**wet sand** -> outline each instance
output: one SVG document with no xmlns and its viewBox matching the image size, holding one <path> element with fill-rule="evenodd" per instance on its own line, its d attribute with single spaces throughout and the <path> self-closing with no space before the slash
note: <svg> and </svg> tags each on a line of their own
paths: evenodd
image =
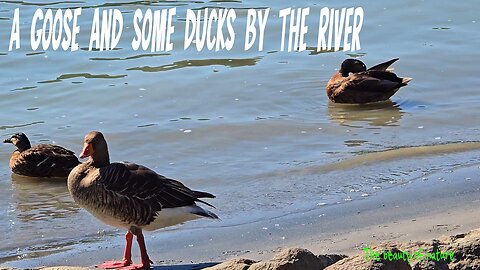
<svg viewBox="0 0 480 270">
<path fill-rule="evenodd" d="M 204 227 L 202 221 L 186 233 L 173 230 L 153 235 L 146 234 L 147 245 L 151 257 L 158 269 L 193 269 L 236 257 L 243 257 L 260 260 L 270 258 L 282 248 L 296 246 L 306 248 L 317 254 L 330 253 L 337 253 L 350 255 L 362 252 L 362 248 L 386 241 L 405 242 L 416 240 L 429 240 L 440 236 L 466 232 L 479 227 L 478 221 L 474 217 L 480 216 L 480 180 L 477 176 L 480 171 L 479 163 L 422 175 L 418 178 L 371 195 L 360 200 L 340 202 L 336 204 L 320 205 L 307 211 L 290 214 L 267 220 L 230 226 Z M 101 244 L 93 242 L 74 245 L 68 251 L 37 258 L 9 262 L 5 265 L 10 267 L 25 268 L 63 265 L 88 267 L 105 260 L 120 259 L 123 251 L 123 242 L 120 236 L 106 238 Z M 471 151 L 464 149 L 463 155 L 478 156 L 478 150 Z M 134 260 L 138 260 L 138 251 L 134 245 Z M 440 153 L 434 149 L 430 149 L 435 155 Z"/>
</svg>

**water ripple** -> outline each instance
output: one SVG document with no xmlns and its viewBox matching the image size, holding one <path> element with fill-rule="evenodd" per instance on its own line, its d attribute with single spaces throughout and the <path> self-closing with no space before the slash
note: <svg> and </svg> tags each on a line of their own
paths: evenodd
<svg viewBox="0 0 480 270">
<path fill-rule="evenodd" d="M 0 126 L 0 130 L 3 130 L 17 128 L 30 126 L 33 125 L 46 123 L 43 121 L 36 121 L 34 122 L 29 123 L 25 124 L 11 125 L 4 125 Z"/>
<path fill-rule="evenodd" d="M 157 72 L 173 70 L 188 67 L 199 67 L 216 65 L 220 65 L 232 68 L 236 67 L 249 66 L 255 66 L 262 57 L 254 57 L 256 58 L 236 59 L 209 59 L 191 60 L 187 60 L 177 61 L 171 64 L 153 67 L 149 66 L 133 67 L 126 70 L 139 70 L 145 72 Z"/>
<path fill-rule="evenodd" d="M 0 1 L 0 3 L 15 4 L 23 5 L 28 6 L 47 6 L 64 4 L 66 3 L 63 1 L 51 2 L 35 3 L 22 1 L 18 1 L 4 0 L 5 1 Z M 83 1 L 70 1 L 67 3 L 72 4 L 79 4 L 86 3 Z"/>
<path fill-rule="evenodd" d="M 123 78 L 127 76 L 128 75 L 116 75 L 100 74 L 80 73 L 74 73 L 70 74 L 63 74 L 54 80 L 41 81 L 37 83 L 49 83 L 60 82 L 67 79 L 77 78 L 94 79 L 114 79 Z"/>
<path fill-rule="evenodd" d="M 24 86 L 26 87 L 22 87 L 16 88 L 10 91 L 20 91 L 31 90 L 37 88 L 37 86 Z"/>
<path fill-rule="evenodd" d="M 136 55 L 128 57 L 123 58 L 117 57 L 110 57 L 112 58 L 106 57 L 94 57 L 90 58 L 90 60 L 97 61 L 111 61 L 128 60 L 137 59 L 147 57 L 166 56 L 172 55 L 169 53 L 160 53 L 156 54 L 152 53 L 150 54 L 144 54 Z"/>
</svg>

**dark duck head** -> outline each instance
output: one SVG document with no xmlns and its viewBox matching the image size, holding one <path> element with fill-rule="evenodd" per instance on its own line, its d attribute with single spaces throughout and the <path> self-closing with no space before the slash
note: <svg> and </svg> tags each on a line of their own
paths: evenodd
<svg viewBox="0 0 480 270">
<path fill-rule="evenodd" d="M 341 73 L 343 77 L 348 77 L 350 73 L 356 73 L 366 71 L 366 66 L 362 61 L 355 59 L 347 59 L 342 62 L 341 67 L 339 71 L 339 73 Z"/>
<path fill-rule="evenodd" d="M 17 133 L 13 135 L 8 139 L 6 139 L 2 142 L 6 143 L 10 143 L 17 147 L 17 149 L 21 152 L 31 148 L 31 145 L 29 140 L 25 134 L 23 133 Z"/>
</svg>

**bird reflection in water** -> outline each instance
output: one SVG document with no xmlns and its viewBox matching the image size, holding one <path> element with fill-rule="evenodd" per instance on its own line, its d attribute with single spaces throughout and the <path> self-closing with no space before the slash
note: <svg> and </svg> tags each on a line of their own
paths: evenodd
<svg viewBox="0 0 480 270">
<path fill-rule="evenodd" d="M 329 118 L 343 126 L 358 128 L 362 128 L 375 127 L 379 128 L 383 126 L 398 126 L 398 123 L 404 113 L 398 104 L 389 100 L 388 101 L 358 105 L 340 104 L 329 102 L 328 107 Z"/>
<path fill-rule="evenodd" d="M 49 221 L 55 219 L 69 217 L 73 214 L 78 212 L 79 210 L 78 206 L 74 203 L 70 196 L 67 188 L 65 179 L 41 178 L 34 178 L 11 174 L 12 185 L 14 192 L 15 209 L 17 214 L 17 218 L 23 222 L 42 221 Z"/>
</svg>

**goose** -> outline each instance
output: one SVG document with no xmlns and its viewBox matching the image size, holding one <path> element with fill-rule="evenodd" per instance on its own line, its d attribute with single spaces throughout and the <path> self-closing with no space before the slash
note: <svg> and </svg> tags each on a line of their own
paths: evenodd
<svg viewBox="0 0 480 270">
<path fill-rule="evenodd" d="M 374 66 L 367 70 L 366 65 L 361 61 L 357 59 L 348 59 L 344 60 L 339 71 L 334 74 L 328 82 L 326 86 L 326 91 L 327 95 L 331 101 L 337 103 L 362 104 L 382 101 L 386 101 L 398 91 L 402 87 L 407 85 L 411 78 L 402 78 L 398 77 L 392 72 L 386 69 L 400 58 L 396 58 Z"/>
<path fill-rule="evenodd" d="M 41 178 L 67 178 L 71 170 L 80 163 L 74 152 L 57 145 L 47 144 L 40 144 L 32 147 L 28 137 L 23 133 L 16 133 L 9 138 L 4 140 L 3 142 L 13 144 L 17 149 L 12 154 L 9 162 L 9 166 L 13 173 L 25 176 Z"/>
<path fill-rule="evenodd" d="M 126 229 L 126 244 L 123 259 L 119 261 L 110 261 L 97 266 L 98 268 L 149 269 L 152 262 L 148 256 L 144 240 L 143 231 L 151 231 L 185 222 L 191 220 L 204 217 L 212 219 L 218 219 L 217 215 L 201 207 L 196 203 L 202 203 L 211 207 L 212 205 L 200 199 L 203 198 L 216 198 L 211 194 L 206 192 L 191 190 L 180 182 L 158 174 L 154 171 L 144 166 L 129 162 L 115 163 L 110 163 L 107 143 L 102 133 L 97 131 L 92 131 L 85 136 L 83 149 L 79 158 L 89 157 L 87 161 L 75 167 L 68 176 L 68 188 L 75 202 L 106 224 L 116 227 Z M 140 249 L 141 264 L 132 264 L 131 252 L 133 236 L 135 236 Z"/>
</svg>

